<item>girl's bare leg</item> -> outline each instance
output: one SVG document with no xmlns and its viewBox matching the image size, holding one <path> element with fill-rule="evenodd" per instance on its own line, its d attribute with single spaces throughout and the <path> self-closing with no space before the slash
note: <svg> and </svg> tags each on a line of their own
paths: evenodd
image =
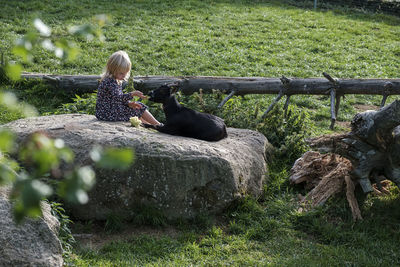
<svg viewBox="0 0 400 267">
<path fill-rule="evenodd" d="M 141 122 L 147 124 L 151 124 L 145 120 L 141 117 L 140 118 Z"/>
<path fill-rule="evenodd" d="M 145 110 L 140 119 L 142 120 L 142 122 L 154 125 L 157 125 L 161 123 L 159 122 L 158 122 L 148 110 Z"/>
</svg>

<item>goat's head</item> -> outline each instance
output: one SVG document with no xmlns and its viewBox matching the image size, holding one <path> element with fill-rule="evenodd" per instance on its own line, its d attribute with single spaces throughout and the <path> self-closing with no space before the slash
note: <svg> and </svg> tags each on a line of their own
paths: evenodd
<svg viewBox="0 0 400 267">
<path fill-rule="evenodd" d="M 177 91 L 177 87 L 175 84 L 169 85 L 165 84 L 154 90 L 148 93 L 149 99 L 151 101 L 159 103 L 162 103 L 167 99 L 173 94 Z"/>
</svg>

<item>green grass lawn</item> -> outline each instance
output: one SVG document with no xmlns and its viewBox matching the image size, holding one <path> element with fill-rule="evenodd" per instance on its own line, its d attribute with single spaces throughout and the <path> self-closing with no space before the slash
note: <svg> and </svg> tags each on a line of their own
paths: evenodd
<svg viewBox="0 0 400 267">
<path fill-rule="evenodd" d="M 126 50 L 132 58 L 134 75 L 183 75 L 252 76 L 277 77 L 281 75 L 297 77 L 321 77 L 324 70 L 335 77 L 392 78 L 397 77 L 400 63 L 400 19 L 393 16 L 367 14 L 339 9 L 313 11 L 311 2 L 309 10 L 292 6 L 290 1 L 121 1 L 114 3 L 108 1 L 33 1 L 6 1 L 2 8 L 0 26 L 0 49 L 13 59 L 8 51 L 15 38 L 24 34 L 34 18 L 38 17 L 51 27 L 57 36 L 65 37 L 69 26 L 90 22 L 93 15 L 106 13 L 111 16 L 112 22 L 104 28 L 106 42 L 77 40 L 83 51 L 76 62 L 63 64 L 44 50 L 38 51 L 34 63 L 25 66 L 25 70 L 30 71 L 63 74 L 96 74 L 101 72 L 109 55 L 118 49 Z"/>
<path fill-rule="evenodd" d="M 312 1 L 306 1 L 301 5 L 309 8 L 298 8 L 299 1 L 126 1 L 114 3 L 107 1 L 71 1 L 66 2 L 40 1 L 8 1 L 0 12 L 0 50 L 8 60 L 18 60 L 9 51 L 15 39 L 26 33 L 34 18 L 39 17 L 52 28 L 53 34 L 60 38 L 73 39 L 82 50 L 75 62 L 62 62 L 49 52 L 43 49 L 36 49 L 33 62 L 24 64 L 24 70 L 28 71 L 61 74 L 100 74 L 103 70 L 106 60 L 115 51 L 121 49 L 128 51 L 133 63 L 133 75 L 203 75 L 224 76 L 305 77 L 321 77 L 324 71 L 335 77 L 344 78 L 397 78 L 400 64 L 400 18 L 392 16 L 358 12 L 332 6 L 314 11 Z M 68 31 L 69 26 L 91 23 L 93 15 L 107 13 L 113 20 L 102 29 L 106 38 L 104 42 L 97 40 L 89 41 L 69 36 Z M 33 92 L 27 96 L 21 93 L 20 97 L 38 107 L 41 112 L 52 111 L 61 101 L 54 101 L 51 92 L 44 92 L 36 102 Z M 323 101 L 324 108 L 311 113 L 319 117 L 329 117 L 329 101 Z M 309 98 L 314 102 L 313 96 L 295 96 L 292 101 L 303 103 Z M 349 116 L 341 113 L 339 120 L 349 120 Z M 380 102 L 379 98 L 370 98 L 376 106 Z M 324 127 L 330 123 L 323 120 L 320 126 Z M 353 97 L 349 95 L 348 100 L 353 101 Z"/>
<path fill-rule="evenodd" d="M 49 26 L 57 37 L 75 41 L 81 52 L 74 62 L 62 62 L 47 50 L 37 49 L 33 62 L 24 64 L 25 71 L 59 74 L 100 74 L 109 56 L 118 49 L 127 51 L 133 63 L 132 75 L 186 75 L 292 77 L 304 78 L 321 77 L 324 71 L 337 78 L 400 78 L 400 17 L 358 11 L 330 5 L 313 11 L 313 1 L 275 1 L 173 0 L 101 1 L 84 0 L 54 1 L 47 0 L 17 1 L 0 0 L 0 50 L 8 60 L 18 60 L 10 51 L 15 39 L 26 34 L 34 18 L 39 17 Z M 175 236 L 164 235 L 156 237 L 144 234 L 106 245 L 100 249 L 76 248 L 70 260 L 78 266 L 221 266 L 225 265 L 242 266 L 400 266 L 400 205 L 399 190 L 391 186 L 389 195 L 382 197 L 358 195 L 365 221 L 354 223 L 343 195 L 331 200 L 323 207 L 307 213 L 298 213 L 297 194 L 303 191 L 288 184 L 287 179 L 292 158 L 283 152 L 271 165 L 271 177 L 264 194 L 258 201 L 247 199 L 223 216 L 222 222 L 216 224 L 206 223 L 201 227 L 187 223 L 182 226 L 173 224 L 179 234 Z M 214 108 L 224 96 L 205 97 L 206 105 L 198 105 L 198 95 L 190 98 L 181 97 L 181 101 L 188 105 L 215 112 L 226 119 L 229 126 L 255 128 L 270 134 L 269 126 L 256 121 L 275 96 L 257 96 L 235 97 L 218 112 Z M 307 128 L 306 136 L 330 133 L 329 99 L 325 96 L 293 96 L 293 120 L 281 121 L 275 131 L 295 133 L 299 129 Z M 71 96 L 40 85 L 25 83 L 17 85 L 1 84 L 0 89 L 13 91 L 22 99 L 36 106 L 41 114 L 52 113 L 64 103 L 71 102 Z M 107 13 L 113 20 L 102 29 L 106 41 L 79 39 L 68 34 L 68 27 L 91 22 L 92 16 Z M 338 121 L 347 122 L 360 110 L 357 105 L 375 107 L 380 104 L 380 96 L 349 96 L 342 103 Z M 75 101 L 78 111 L 87 111 L 92 108 L 94 99 L 92 95 Z M 21 115 L 0 110 L 0 123 L 16 119 Z M 276 110 L 270 122 L 279 121 L 281 111 Z M 260 111 L 251 118 L 243 115 L 249 112 L 253 114 L 256 108 Z M 346 126 L 337 125 L 336 132 L 347 130 Z M 153 106 L 155 115 L 162 113 Z M 399 98 L 391 96 L 387 103 Z M 295 117 L 303 111 L 305 117 Z"/>
</svg>

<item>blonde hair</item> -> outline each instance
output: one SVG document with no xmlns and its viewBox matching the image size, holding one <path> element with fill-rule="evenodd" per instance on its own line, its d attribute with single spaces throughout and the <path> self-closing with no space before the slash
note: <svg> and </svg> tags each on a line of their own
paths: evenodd
<svg viewBox="0 0 400 267">
<path fill-rule="evenodd" d="M 103 74 L 102 75 L 101 80 L 102 80 L 108 77 L 115 78 L 115 75 L 119 72 L 127 72 L 127 74 L 124 78 L 125 81 L 129 79 L 131 67 L 131 62 L 128 55 L 125 51 L 120 50 L 112 54 L 108 60 L 106 67 Z"/>
</svg>

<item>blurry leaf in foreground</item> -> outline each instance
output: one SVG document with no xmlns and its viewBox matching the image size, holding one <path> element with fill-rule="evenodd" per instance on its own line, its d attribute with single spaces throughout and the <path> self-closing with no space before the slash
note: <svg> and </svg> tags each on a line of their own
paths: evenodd
<svg viewBox="0 0 400 267">
<path fill-rule="evenodd" d="M 15 44 L 12 49 L 13 54 L 17 56 L 21 57 L 24 62 L 31 62 L 33 58 L 32 52 L 31 51 L 35 45 L 36 45 L 39 40 L 39 37 L 37 33 L 33 31 L 29 31 L 29 32 L 25 34 L 22 38 L 16 40 Z"/>
<path fill-rule="evenodd" d="M 71 27 L 69 30 L 70 33 L 84 38 L 89 41 L 93 40 L 96 36 L 100 41 L 105 41 L 105 38 L 102 33 L 101 28 L 105 25 L 110 21 L 110 17 L 104 14 L 100 14 L 93 17 L 93 24 L 87 24 L 76 26 Z"/>
<path fill-rule="evenodd" d="M 58 166 L 59 162 L 55 151 L 52 147 L 52 140 L 43 134 L 41 133 L 34 133 L 29 139 L 24 147 L 20 151 L 20 159 L 33 167 L 36 171 L 36 175 L 40 176 L 47 172 L 52 168 Z"/>
<path fill-rule="evenodd" d="M 22 111 L 23 115 L 26 117 L 33 117 L 38 115 L 37 110 L 34 108 L 35 107 L 26 103 L 22 103 L 21 105 L 20 103 L 20 109 L 21 107 L 20 111 Z"/>
<path fill-rule="evenodd" d="M 10 131 L 5 129 L 1 129 L 0 132 L 0 152 L 3 152 L 8 153 L 13 151 L 14 147 L 14 138 L 15 138 L 14 134 Z"/>
<path fill-rule="evenodd" d="M 52 51 L 56 48 L 55 47 L 51 40 L 50 39 L 46 39 L 42 41 L 41 44 L 43 48 L 48 50 Z"/>
<path fill-rule="evenodd" d="M 7 160 L 3 158 L 4 159 L 0 160 L 0 186 L 6 184 L 8 184 L 13 183 L 17 175 L 15 171 L 10 166 L 10 162 Z"/>
<path fill-rule="evenodd" d="M 11 195 L 12 199 L 15 200 L 13 210 L 15 219 L 17 223 L 20 223 L 25 216 L 32 217 L 36 217 L 41 216 L 41 212 L 40 201 L 44 199 L 52 194 L 52 189 L 46 184 L 38 180 L 29 178 L 27 174 L 23 173 L 18 176 L 17 182 L 14 185 Z"/>
<path fill-rule="evenodd" d="M 76 58 L 79 52 L 79 50 L 76 46 L 74 42 L 68 41 L 64 39 L 62 39 L 57 41 L 56 40 L 55 45 L 56 47 L 54 51 L 55 51 L 55 55 L 63 60 L 67 60 L 72 61 Z"/>
<path fill-rule="evenodd" d="M 30 42 L 26 42 L 26 44 L 22 39 L 16 42 L 18 43 L 12 48 L 12 53 L 17 56 L 21 57 L 24 62 L 27 62 L 31 60 L 32 58 L 29 51 L 28 52 L 27 46 L 29 49 L 29 44 L 31 47 L 31 43 Z"/>
<path fill-rule="evenodd" d="M 1 93 L 0 94 L 0 104 L 7 107 L 8 108 L 12 108 L 16 106 L 17 106 L 18 102 L 17 97 L 16 98 L 15 94 L 8 92 L 3 92 Z"/>
<path fill-rule="evenodd" d="M 22 70 L 22 66 L 20 64 L 16 63 L 7 63 L 5 67 L 5 72 L 6 74 L 11 80 L 16 81 L 20 79 Z"/>
<path fill-rule="evenodd" d="M 51 35 L 51 31 L 49 27 L 45 24 L 44 25 L 43 21 L 38 18 L 37 17 L 34 21 L 34 25 L 37 30 L 39 31 L 40 35 L 45 36 L 47 37 Z"/>
<path fill-rule="evenodd" d="M 15 95 L 13 93 L 9 92 L 0 92 L 0 105 L 1 105 L 7 108 L 12 111 L 16 112 L 20 112 L 26 117 L 36 116 L 38 114 L 37 113 L 36 109 L 32 106 L 28 104 L 21 102 L 19 102 Z"/>
<path fill-rule="evenodd" d="M 80 36 L 85 38 L 90 41 L 91 40 L 94 38 L 96 29 L 95 31 L 95 27 L 89 24 L 83 24 L 85 25 L 74 26 L 69 29 L 69 31 L 71 34 Z"/>
<path fill-rule="evenodd" d="M 68 163 L 73 161 L 74 157 L 74 153 L 73 152 L 70 148 L 65 146 L 65 144 L 64 140 L 58 138 L 54 140 L 54 146 L 58 151 L 58 157 Z"/>
<path fill-rule="evenodd" d="M 95 22 L 99 27 L 96 32 L 96 35 L 101 42 L 105 41 L 106 38 L 105 37 L 102 32 L 101 28 L 103 27 L 111 21 L 111 17 L 107 15 L 103 14 L 99 14 L 94 17 L 94 20 Z"/>
<path fill-rule="evenodd" d="M 88 190 L 92 188 L 95 182 L 95 174 L 91 167 L 89 166 L 86 166 L 82 167 L 77 170 L 77 174 L 80 185 L 84 190 Z"/>
<path fill-rule="evenodd" d="M 93 17 L 93 18 L 96 24 L 100 26 L 101 27 L 105 26 L 105 25 L 111 21 L 111 17 L 109 15 L 103 14 L 99 14 Z"/>
<path fill-rule="evenodd" d="M 104 149 L 100 147 L 94 147 L 90 153 L 92 160 L 96 162 L 97 166 L 102 168 L 113 169 L 119 168 L 117 169 L 128 169 L 133 162 L 134 158 L 134 154 L 131 149 L 111 148 L 106 148 Z"/>
<path fill-rule="evenodd" d="M 82 204 L 86 204 L 89 199 L 86 191 L 91 189 L 95 183 L 95 174 L 93 170 L 89 166 L 85 166 L 75 170 L 67 176 L 65 180 L 60 183 L 59 190 L 59 195 L 63 197 L 68 201 L 73 203 Z"/>
<path fill-rule="evenodd" d="M 73 158 L 73 152 L 68 148 L 64 147 L 63 141 L 59 139 L 54 140 L 48 137 L 42 133 L 38 132 L 33 134 L 27 142 L 25 146 L 20 150 L 20 159 L 25 162 L 26 166 L 31 166 L 35 172 L 38 177 L 53 169 L 58 168 L 61 160 L 63 160 L 67 162 L 71 162 Z"/>
<path fill-rule="evenodd" d="M 13 183 L 17 175 L 16 171 L 20 168 L 17 162 L 11 159 L 6 154 L 12 152 L 15 148 L 14 136 L 12 132 L 3 128 L 0 132 L 0 185 L 5 184 Z"/>
</svg>

